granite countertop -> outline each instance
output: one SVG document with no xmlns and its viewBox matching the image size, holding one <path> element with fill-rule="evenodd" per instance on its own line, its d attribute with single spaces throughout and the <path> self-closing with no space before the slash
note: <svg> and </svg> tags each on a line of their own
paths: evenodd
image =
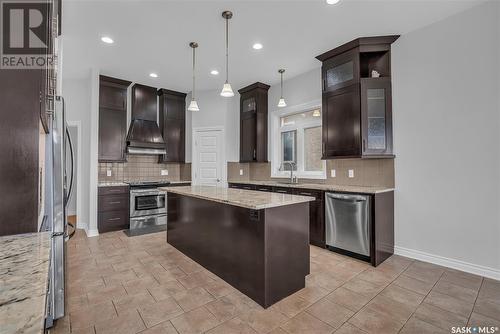
<svg viewBox="0 0 500 334">
<path fill-rule="evenodd" d="M 356 193 L 373 194 L 394 191 L 394 188 L 382 187 L 353 186 L 345 185 L 324 184 L 306 183 L 291 184 L 283 183 L 276 181 L 227 181 L 230 183 L 258 185 L 276 186 L 283 187 L 295 188 L 304 189 L 313 189 L 325 191 L 341 192 Z"/>
<path fill-rule="evenodd" d="M 48 283 L 51 245 L 49 232 L 44 232 L 0 237 L 0 247 L 2 251 L 0 255 L 0 334 L 22 333 L 26 334 L 37 333 L 43 333 L 45 316 L 46 298 Z"/>
<path fill-rule="evenodd" d="M 266 192 L 228 188 L 224 188 L 205 186 L 188 186 L 184 187 L 160 188 L 161 189 L 173 193 L 209 200 L 222 203 L 256 210 L 289 205 L 314 201 L 314 197 L 286 194 Z"/>
<path fill-rule="evenodd" d="M 117 182 L 100 182 L 98 183 L 98 187 L 103 187 L 120 186 L 127 186 L 129 185 L 123 182 L 121 182 L 115 181 Z"/>
<path fill-rule="evenodd" d="M 100 182 L 98 183 L 98 187 L 102 187 L 121 186 L 128 186 L 128 184 L 124 182 L 117 181 L 114 181 L 110 182 Z M 192 182 L 190 181 L 165 181 L 167 182 L 171 182 L 169 183 L 173 185 L 184 184 L 189 184 Z"/>
</svg>

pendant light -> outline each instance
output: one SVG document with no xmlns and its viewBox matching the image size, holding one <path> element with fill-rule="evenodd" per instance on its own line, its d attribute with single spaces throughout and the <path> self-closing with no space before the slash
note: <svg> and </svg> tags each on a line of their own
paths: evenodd
<svg viewBox="0 0 500 334">
<path fill-rule="evenodd" d="M 233 15 L 234 14 L 230 11 L 224 11 L 221 16 L 225 19 L 226 23 L 225 29 L 226 33 L 226 80 L 224 84 L 221 92 L 220 95 L 224 97 L 233 97 L 234 93 L 228 81 L 228 46 L 229 37 L 228 32 L 228 25 L 229 19 L 231 19 Z"/>
<path fill-rule="evenodd" d="M 280 73 L 281 79 L 281 98 L 280 96 L 279 102 L 277 106 L 281 108 L 284 107 L 286 107 L 286 103 L 283 97 L 283 74 L 285 71 L 285 69 L 279 69 L 278 72 Z"/>
<path fill-rule="evenodd" d="M 195 50 L 198 46 L 197 42 L 192 42 L 188 45 L 192 48 L 192 79 L 193 83 L 192 87 L 191 100 L 190 104 L 188 108 L 188 111 L 199 111 L 199 108 L 197 102 L 195 98 Z"/>
</svg>

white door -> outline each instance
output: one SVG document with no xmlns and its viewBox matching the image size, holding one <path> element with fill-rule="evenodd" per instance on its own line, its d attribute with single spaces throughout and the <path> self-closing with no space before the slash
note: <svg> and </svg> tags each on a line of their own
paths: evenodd
<svg viewBox="0 0 500 334">
<path fill-rule="evenodd" d="M 222 130 L 195 130 L 194 135 L 193 166 L 194 178 L 194 185 L 217 186 L 222 186 L 223 173 L 222 142 L 223 138 L 222 134 Z"/>
</svg>

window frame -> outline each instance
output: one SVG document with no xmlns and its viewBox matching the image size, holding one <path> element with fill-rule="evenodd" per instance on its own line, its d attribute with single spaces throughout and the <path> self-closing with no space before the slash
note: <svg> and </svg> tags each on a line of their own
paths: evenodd
<svg viewBox="0 0 500 334">
<path fill-rule="evenodd" d="M 287 125 L 281 126 L 281 118 L 285 116 L 319 109 L 322 113 L 321 106 L 321 100 L 316 100 L 308 103 L 292 106 L 288 106 L 275 111 L 271 113 L 270 143 L 269 144 L 271 160 L 271 177 L 276 178 L 290 178 L 290 171 L 279 170 L 281 166 L 282 153 L 281 132 L 297 130 L 296 139 L 297 170 L 293 172 L 298 178 L 317 179 L 326 179 L 326 161 L 322 161 L 322 171 L 304 171 L 305 166 L 304 137 L 304 129 L 322 126 L 322 117 L 318 117 L 318 120 L 313 120 L 304 122 L 298 126 L 296 124 L 292 125 Z"/>
</svg>

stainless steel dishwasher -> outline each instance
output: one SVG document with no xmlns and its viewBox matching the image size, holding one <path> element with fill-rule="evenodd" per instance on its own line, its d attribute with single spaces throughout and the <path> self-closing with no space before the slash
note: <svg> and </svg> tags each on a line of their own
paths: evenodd
<svg viewBox="0 0 500 334">
<path fill-rule="evenodd" d="M 346 251 L 368 257 L 370 256 L 370 214 L 371 210 L 370 197 L 366 195 L 331 193 L 325 193 L 325 198 L 326 204 L 325 208 L 326 224 L 326 245 L 336 249 Z"/>
</svg>

